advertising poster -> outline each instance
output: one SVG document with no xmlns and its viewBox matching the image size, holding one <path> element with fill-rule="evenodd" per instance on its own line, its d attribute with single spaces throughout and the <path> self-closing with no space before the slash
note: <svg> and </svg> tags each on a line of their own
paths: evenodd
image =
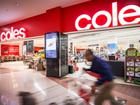
<svg viewBox="0 0 140 105">
<path fill-rule="evenodd" d="M 137 53 L 137 49 L 133 48 L 129 48 L 126 52 L 126 55 L 129 56 L 136 56 Z"/>
<path fill-rule="evenodd" d="M 132 66 L 133 68 L 135 61 L 135 59 L 134 59 L 130 57 L 130 59 L 128 56 L 127 61 L 127 66 Z"/>
<path fill-rule="evenodd" d="M 127 76 L 134 76 L 134 67 L 127 67 Z"/>
<path fill-rule="evenodd" d="M 47 35 L 46 33 L 45 40 L 46 43 L 45 48 L 46 58 L 57 58 L 57 33 L 48 33 Z"/>
<path fill-rule="evenodd" d="M 136 67 L 135 70 L 135 77 L 140 77 L 140 67 Z"/>
<path fill-rule="evenodd" d="M 33 40 L 29 40 L 31 41 L 27 41 L 26 45 L 27 43 L 26 48 L 26 52 L 29 53 L 33 53 L 34 51 Z"/>
<path fill-rule="evenodd" d="M 140 56 L 137 56 L 135 63 L 135 77 L 140 77 Z"/>
<path fill-rule="evenodd" d="M 107 45 L 109 52 L 107 53 L 111 54 L 114 54 L 117 50 L 117 44 L 115 43 L 108 43 Z"/>
<path fill-rule="evenodd" d="M 137 57 L 135 62 L 135 66 L 138 67 L 140 67 L 140 57 Z"/>
<path fill-rule="evenodd" d="M 2 56 L 11 55 L 19 56 L 19 45 L 6 45 L 2 44 L 1 47 L 2 51 L 1 49 L 1 54 Z"/>
</svg>

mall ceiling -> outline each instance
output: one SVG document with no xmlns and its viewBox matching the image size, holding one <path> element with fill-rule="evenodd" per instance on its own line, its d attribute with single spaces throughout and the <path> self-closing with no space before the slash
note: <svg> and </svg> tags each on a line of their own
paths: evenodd
<svg viewBox="0 0 140 105">
<path fill-rule="evenodd" d="M 0 0 L 0 26 L 1 26 L 15 22 L 21 20 L 37 15 L 41 14 L 46 12 L 46 10 L 60 6 L 63 7 L 65 7 L 73 5 L 84 2 L 88 1 L 90 0 Z"/>
</svg>

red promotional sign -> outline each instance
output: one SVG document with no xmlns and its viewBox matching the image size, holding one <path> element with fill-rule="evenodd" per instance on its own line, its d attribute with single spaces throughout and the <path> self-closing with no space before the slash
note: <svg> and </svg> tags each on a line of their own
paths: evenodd
<svg viewBox="0 0 140 105">
<path fill-rule="evenodd" d="M 19 56 L 19 45 L 6 45 L 2 44 L 1 47 L 1 54 L 2 56 L 11 55 Z"/>
<path fill-rule="evenodd" d="M 47 11 L 46 13 L 36 16 L 27 19 L 14 23 L 0 27 L 1 40 L 11 40 L 20 38 L 26 34 L 25 38 L 29 37 L 33 37 L 43 35 L 48 32 L 57 32 L 55 31 L 62 32 L 69 32 L 82 30 L 86 30 L 102 28 L 108 28 L 112 27 L 125 26 L 140 25 L 140 1 L 138 0 L 109 0 L 105 1 L 101 0 L 92 0 L 87 2 L 86 2 L 68 7 L 63 8 L 59 7 L 48 10 Z M 16 36 L 19 32 L 21 36 Z M 25 28 L 24 29 L 20 29 L 23 28 Z M 8 30 L 10 31 L 5 31 Z"/>
</svg>

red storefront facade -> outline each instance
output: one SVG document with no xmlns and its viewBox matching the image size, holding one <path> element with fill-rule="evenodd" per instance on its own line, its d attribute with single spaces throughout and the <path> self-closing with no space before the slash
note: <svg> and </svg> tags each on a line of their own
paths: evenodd
<svg viewBox="0 0 140 105">
<path fill-rule="evenodd" d="M 79 20 L 79 26 L 82 28 L 87 27 L 85 26 L 90 25 L 90 27 L 89 29 L 101 28 L 103 27 L 102 26 L 107 28 L 110 27 L 123 26 L 127 26 L 135 24 L 140 24 L 140 1 L 138 0 L 128 1 L 118 0 L 108 0 L 108 2 L 102 2 L 99 0 L 97 1 L 91 1 L 83 3 L 69 7 L 65 8 L 58 7 L 53 9 L 47 10 L 46 13 L 33 17 L 14 23 L 0 27 L 0 33 L 5 32 L 5 29 L 9 29 L 10 31 L 11 27 L 13 27 L 18 29 L 22 28 L 22 27 L 26 29 L 25 34 L 26 32 L 26 37 L 33 37 L 38 35 L 42 35 L 47 32 L 59 31 L 60 32 L 68 32 L 77 31 L 76 27 L 75 26 L 75 22 L 78 17 L 83 14 L 89 17 L 89 19 L 86 17 L 81 18 L 81 20 Z M 95 23 L 101 26 L 101 27 L 97 27 L 93 24 Z M 105 25 L 107 21 L 108 23 L 109 24 Z M 124 20 L 125 22 L 122 21 Z M 107 19 L 108 17 L 108 21 Z"/>
<path fill-rule="evenodd" d="M 2 41 L 13 40 L 17 40 L 22 38 L 26 38 L 39 36 L 43 35 L 47 32 L 52 32 L 56 31 L 61 32 L 69 32 L 83 30 L 91 30 L 103 28 L 110 28 L 123 26 L 127 26 L 140 25 L 140 1 L 138 0 L 128 0 L 130 1 L 124 0 L 108 0 L 108 2 L 99 0 L 97 1 L 98 0 L 94 1 L 91 1 L 72 6 L 64 8 L 58 7 L 51 9 L 46 11 L 46 13 L 33 17 L 17 22 L 7 25 L 0 27 L 1 42 Z"/>
</svg>

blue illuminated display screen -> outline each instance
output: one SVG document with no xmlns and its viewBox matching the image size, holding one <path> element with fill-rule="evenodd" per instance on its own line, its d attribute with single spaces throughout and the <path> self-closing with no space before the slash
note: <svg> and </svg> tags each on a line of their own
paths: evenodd
<svg viewBox="0 0 140 105">
<path fill-rule="evenodd" d="M 46 33 L 45 40 L 45 50 L 46 58 L 57 58 L 57 33 L 48 33 L 47 35 Z"/>
<path fill-rule="evenodd" d="M 109 45 L 108 43 L 108 48 L 112 49 L 116 49 L 117 48 L 117 44 L 115 43 L 110 43 Z"/>
</svg>

